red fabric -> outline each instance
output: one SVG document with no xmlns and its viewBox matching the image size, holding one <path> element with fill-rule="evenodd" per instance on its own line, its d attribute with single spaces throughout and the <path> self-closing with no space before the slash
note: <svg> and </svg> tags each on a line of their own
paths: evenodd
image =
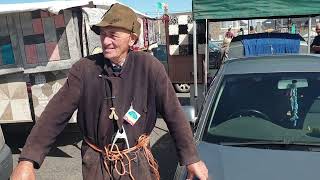
<svg viewBox="0 0 320 180">
<path fill-rule="evenodd" d="M 42 22 L 41 18 L 36 18 L 38 19 L 32 19 L 32 23 L 34 34 L 43 34 L 44 31 L 43 30 Z"/>
<path fill-rule="evenodd" d="M 227 31 L 225 35 L 225 37 L 229 38 L 233 38 L 234 36 L 234 35 L 231 31 Z"/>
<path fill-rule="evenodd" d="M 45 44 L 46 46 L 47 55 L 49 60 L 49 61 L 53 61 L 60 60 L 59 50 L 58 48 L 58 44 L 55 42 L 49 42 Z"/>
<path fill-rule="evenodd" d="M 37 63 L 38 58 L 37 56 L 36 45 L 34 44 L 30 45 L 25 45 L 25 52 L 28 65 L 29 64 L 33 64 Z"/>
<path fill-rule="evenodd" d="M 57 28 L 64 27 L 65 27 L 65 22 L 63 14 L 58 15 L 54 16 L 55 27 Z"/>
</svg>

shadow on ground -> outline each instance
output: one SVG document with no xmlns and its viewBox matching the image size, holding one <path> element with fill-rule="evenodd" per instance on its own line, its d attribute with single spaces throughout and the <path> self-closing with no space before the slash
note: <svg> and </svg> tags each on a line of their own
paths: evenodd
<svg viewBox="0 0 320 180">
<path fill-rule="evenodd" d="M 160 171 L 160 175 L 162 180 L 172 180 L 174 176 L 175 171 L 178 164 L 178 159 L 176 154 L 176 150 L 174 144 L 174 143 L 169 133 L 167 133 L 161 137 L 152 147 L 152 152 L 157 161 L 159 165 Z"/>
<path fill-rule="evenodd" d="M 167 133 L 156 141 L 152 148 L 152 152 L 157 161 L 159 165 L 160 170 L 161 180 L 172 180 L 178 163 L 178 159 L 176 153 L 174 143 L 169 133 Z M 33 125 L 32 124 L 16 125 L 1 125 L 5 138 L 6 142 L 11 149 L 13 154 L 19 154 L 21 153 L 20 149 L 22 149 Z M 80 149 L 77 144 L 82 140 L 82 136 L 77 126 L 72 124 L 67 126 L 64 132 L 68 133 L 62 133 L 58 136 L 57 141 L 53 146 L 48 156 L 55 157 L 59 157 L 74 158 L 63 151 L 59 149 L 59 146 L 63 146 L 72 144 L 73 145 Z"/>
<path fill-rule="evenodd" d="M 19 154 L 21 153 L 20 149 L 24 146 L 26 140 L 34 124 L 30 123 L 26 123 L 24 124 L 9 124 L 1 125 L 4 135 L 6 143 L 11 149 L 12 153 L 15 154 Z M 48 156 L 55 157 L 68 157 L 73 158 L 67 154 L 59 149 L 58 147 L 60 146 L 64 146 L 72 144 L 73 145 L 80 149 L 80 147 L 76 144 L 82 140 L 82 137 L 76 124 L 68 124 L 68 125 L 63 132 L 68 132 L 66 133 L 60 133 L 62 134 L 57 137 L 57 140 L 53 147 L 50 151 L 48 155 Z"/>
</svg>

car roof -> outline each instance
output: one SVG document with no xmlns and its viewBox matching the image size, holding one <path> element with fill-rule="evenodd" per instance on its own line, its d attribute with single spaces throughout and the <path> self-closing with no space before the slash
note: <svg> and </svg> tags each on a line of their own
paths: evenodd
<svg viewBox="0 0 320 180">
<path fill-rule="evenodd" d="M 258 57 L 248 57 L 225 60 L 221 69 L 221 73 L 226 74 L 240 74 L 261 73 L 266 73 L 289 72 L 320 72 L 320 55 L 315 55 L 305 54 L 303 55 L 299 54 L 289 55 L 288 54 L 284 55 L 260 56 Z"/>
</svg>

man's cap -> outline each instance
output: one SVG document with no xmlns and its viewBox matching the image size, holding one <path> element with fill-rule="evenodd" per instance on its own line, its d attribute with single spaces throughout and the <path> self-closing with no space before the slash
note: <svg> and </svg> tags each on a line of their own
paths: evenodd
<svg viewBox="0 0 320 180">
<path fill-rule="evenodd" d="M 105 27 L 110 26 L 115 27 L 122 28 L 134 33 L 139 37 L 140 33 L 140 28 L 141 24 L 138 21 L 136 13 L 130 8 L 126 6 L 122 5 L 118 3 L 114 3 L 110 8 L 103 16 L 101 22 L 95 25 L 91 28 L 95 33 L 99 35 L 100 33 L 100 27 Z"/>
</svg>

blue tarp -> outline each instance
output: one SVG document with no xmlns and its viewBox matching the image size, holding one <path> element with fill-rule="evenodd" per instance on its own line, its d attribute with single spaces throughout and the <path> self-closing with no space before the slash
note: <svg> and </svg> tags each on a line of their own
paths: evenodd
<svg viewBox="0 0 320 180">
<path fill-rule="evenodd" d="M 297 34 L 279 33 L 258 33 L 260 34 L 255 34 L 243 36 L 241 40 L 243 44 L 245 53 L 244 52 L 245 56 L 257 56 L 274 54 L 295 53 L 299 53 L 301 36 Z"/>
</svg>

